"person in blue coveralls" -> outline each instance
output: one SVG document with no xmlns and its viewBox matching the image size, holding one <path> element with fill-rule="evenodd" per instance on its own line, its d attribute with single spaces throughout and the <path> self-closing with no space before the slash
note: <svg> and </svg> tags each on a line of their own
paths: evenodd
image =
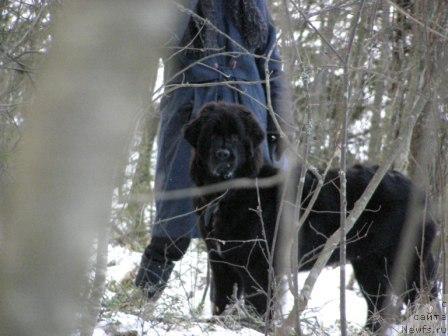
<svg viewBox="0 0 448 336">
<path fill-rule="evenodd" d="M 169 47 L 170 55 L 164 58 L 164 74 L 165 92 L 160 104 L 161 120 L 158 142 L 158 152 L 155 183 L 156 193 L 194 187 L 189 175 L 189 165 L 191 154 L 191 146 L 183 139 L 182 130 L 189 120 L 195 117 L 203 105 L 209 102 L 218 101 L 241 104 L 253 112 L 267 135 L 263 145 L 265 161 L 274 165 L 280 158 L 280 132 L 275 125 L 279 125 L 287 131 L 291 124 L 291 111 L 287 107 L 286 87 L 276 41 L 276 32 L 265 0 L 190 0 L 184 2 L 180 24 L 175 28 Z M 151 232 L 151 242 L 144 251 L 135 284 L 146 291 L 148 298 L 156 299 L 164 289 L 174 266 L 174 262 L 182 258 L 186 251 L 192 238 L 201 237 L 196 225 L 197 219 L 191 198 L 182 199 L 161 199 L 156 202 L 156 220 Z M 275 123 L 267 108 L 267 90 L 269 92 L 274 113 L 279 123 Z M 266 87 L 266 66 L 269 74 L 269 90 Z"/>
</svg>

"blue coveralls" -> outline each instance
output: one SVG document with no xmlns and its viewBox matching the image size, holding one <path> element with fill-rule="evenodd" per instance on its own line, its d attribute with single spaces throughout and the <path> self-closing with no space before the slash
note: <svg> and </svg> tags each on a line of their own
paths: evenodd
<svg viewBox="0 0 448 336">
<path fill-rule="evenodd" d="M 198 60 L 189 58 L 182 52 L 168 59 L 164 65 L 165 94 L 161 101 L 160 110 L 161 114 L 155 184 L 156 193 L 160 192 L 193 187 L 194 185 L 189 174 L 189 166 L 192 148 L 183 137 L 182 129 L 190 119 L 194 118 L 205 103 L 213 101 L 221 101 L 242 104 L 254 113 L 263 129 L 268 131 L 275 128 L 266 108 L 266 90 L 262 82 L 265 78 L 265 70 L 266 58 L 257 58 L 242 49 L 220 33 L 218 44 L 224 48 L 224 52 L 233 52 L 233 56 L 219 55 L 208 58 L 192 66 Z M 177 238 L 182 236 L 191 237 L 200 237 L 196 225 L 197 217 L 194 211 L 191 198 L 171 200 L 156 200 L 156 221 L 151 233 L 155 236 Z M 276 32 L 267 9 L 266 0 L 256 0 L 264 19 L 270 23 L 266 45 L 252 53 L 266 57 L 273 48 L 269 64 L 271 98 L 275 112 L 281 114 L 276 109 L 284 87 L 279 53 L 276 44 Z M 218 15 L 217 28 L 228 35 L 237 43 L 244 46 L 243 36 L 233 23 L 230 14 L 225 14 L 224 1 L 215 1 L 217 13 L 224 11 L 224 15 Z M 181 87 L 171 91 L 172 84 L 206 84 L 200 87 Z M 268 152 L 267 140 L 262 144 L 266 162 L 272 162 Z M 253 82 L 247 83 L 231 84 L 232 81 Z M 180 49 L 175 48 L 173 53 Z"/>
</svg>

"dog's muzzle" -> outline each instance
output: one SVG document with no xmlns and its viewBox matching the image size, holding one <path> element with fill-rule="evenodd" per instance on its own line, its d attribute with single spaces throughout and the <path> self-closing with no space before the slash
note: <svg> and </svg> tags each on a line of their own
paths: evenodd
<svg viewBox="0 0 448 336">
<path fill-rule="evenodd" d="M 225 180 L 230 179 L 233 177 L 232 165 L 228 163 L 224 164 L 221 164 L 217 166 L 214 170 L 213 175 L 217 177 L 219 177 L 225 179 Z"/>
<path fill-rule="evenodd" d="M 214 153 L 214 167 L 212 171 L 215 177 L 219 177 L 226 180 L 232 178 L 234 173 L 234 165 L 235 163 L 234 156 L 229 149 L 223 148 L 218 148 Z"/>
</svg>

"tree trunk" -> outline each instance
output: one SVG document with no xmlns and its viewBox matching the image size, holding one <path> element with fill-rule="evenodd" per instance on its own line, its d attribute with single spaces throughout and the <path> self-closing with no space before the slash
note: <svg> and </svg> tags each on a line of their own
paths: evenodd
<svg viewBox="0 0 448 336">
<path fill-rule="evenodd" d="M 157 69 L 148 68 L 148 58 L 155 57 L 156 43 L 163 39 L 163 30 L 169 19 L 158 1 L 116 2 L 111 6 L 110 1 L 67 2 L 55 26 L 54 42 L 45 71 L 40 79 L 38 95 L 33 107 L 16 166 L 16 184 L 4 195 L 1 204 L 3 230 L 0 281 L 0 335 L 59 336 L 73 334 L 76 327 L 76 319 L 87 303 L 81 301 L 80 296 L 87 284 L 88 260 L 91 255 L 94 238 L 104 233 L 109 222 L 112 191 L 115 174 L 123 155 L 133 117 L 137 112 L 146 87 L 145 69 L 151 73 Z M 94 326 L 97 315 L 87 317 Z"/>
</svg>

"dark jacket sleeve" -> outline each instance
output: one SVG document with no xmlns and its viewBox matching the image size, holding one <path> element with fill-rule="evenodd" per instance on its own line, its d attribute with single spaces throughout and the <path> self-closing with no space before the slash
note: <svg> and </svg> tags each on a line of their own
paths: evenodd
<svg viewBox="0 0 448 336">
<path fill-rule="evenodd" d="M 276 30 L 271 18 L 268 12 L 266 3 L 263 1 L 267 20 L 269 20 L 268 38 L 265 46 L 256 51 L 256 54 L 263 57 L 257 58 L 257 65 L 260 77 L 264 82 L 266 79 L 266 64 L 268 61 L 268 68 L 270 88 L 270 96 L 274 113 L 279 124 L 286 135 L 291 136 L 293 128 L 293 118 L 291 104 L 291 96 L 289 87 L 287 83 L 286 77 L 282 69 L 282 65 L 279 50 L 277 45 Z M 268 115 L 268 126 L 267 133 L 277 135 L 280 133 L 277 128 L 272 118 L 271 114 Z M 266 84 L 263 84 L 267 95 L 267 89 Z M 270 55 L 269 62 L 267 58 L 265 58 Z"/>
</svg>

